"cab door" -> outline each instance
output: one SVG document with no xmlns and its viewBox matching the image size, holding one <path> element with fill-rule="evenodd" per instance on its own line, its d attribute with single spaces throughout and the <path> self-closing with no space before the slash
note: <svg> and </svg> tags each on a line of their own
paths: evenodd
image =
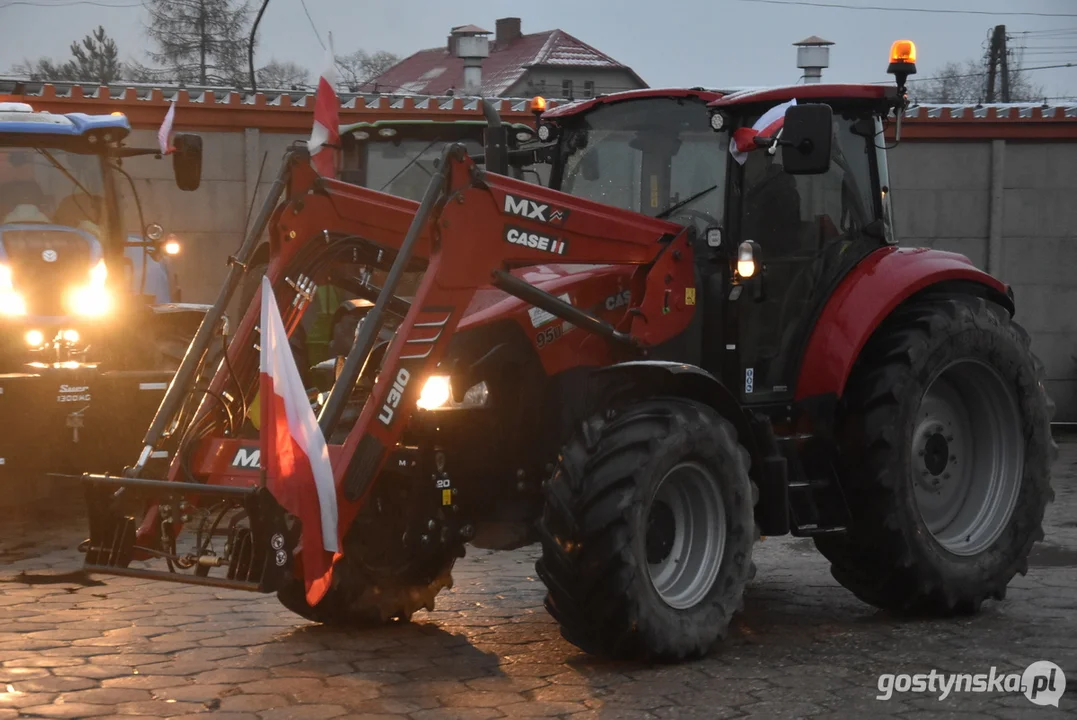
<svg viewBox="0 0 1077 720">
<path fill-rule="evenodd" d="M 784 403 L 792 399 L 804 344 L 818 313 L 838 282 L 861 259 L 885 243 L 881 227 L 881 208 L 874 141 L 875 125 L 870 116 L 843 116 L 835 111 L 832 159 L 829 171 L 819 175 L 790 175 L 783 170 L 782 149 L 750 151 L 743 165 L 731 162 L 730 216 L 736 241 L 726 245 L 731 268 L 736 266 L 736 252 L 740 242 L 752 240 L 758 248 L 756 275 L 745 280 L 732 273 L 728 297 L 724 373 L 726 383 L 739 391 L 744 402 L 750 404 Z"/>
</svg>

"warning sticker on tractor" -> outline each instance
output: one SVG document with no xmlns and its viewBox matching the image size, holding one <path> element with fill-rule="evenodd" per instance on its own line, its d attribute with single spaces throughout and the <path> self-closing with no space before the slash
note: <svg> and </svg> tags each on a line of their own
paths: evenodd
<svg viewBox="0 0 1077 720">
<path fill-rule="evenodd" d="M 688 306 L 694 306 L 696 303 L 696 288 L 685 288 L 685 304 Z"/>
<path fill-rule="evenodd" d="M 542 309 L 535 307 L 531 307 L 528 311 L 533 327 L 537 328 L 554 320 L 556 316 Z M 566 293 L 559 296 L 560 299 L 567 303 L 571 303 L 570 295 Z"/>
<path fill-rule="evenodd" d="M 452 490 L 448 488 L 442 489 L 442 498 L 443 506 L 448 506 L 452 505 Z"/>
</svg>

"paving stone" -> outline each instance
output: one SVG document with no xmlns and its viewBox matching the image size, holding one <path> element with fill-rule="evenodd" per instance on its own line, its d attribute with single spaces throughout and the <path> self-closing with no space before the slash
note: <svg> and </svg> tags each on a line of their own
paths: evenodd
<svg viewBox="0 0 1077 720">
<path fill-rule="evenodd" d="M 1045 516 L 1046 545 L 1038 546 L 1029 575 L 1015 578 L 1004 603 L 989 602 L 977 616 L 944 620 L 901 620 L 866 606 L 837 584 L 809 539 L 769 538 L 753 552 L 760 573 L 746 592 L 745 611 L 736 617 L 728 639 L 709 656 L 692 663 L 656 666 L 591 658 L 564 641 L 543 607 L 544 588 L 534 575 L 537 545 L 502 553 L 471 549 L 454 571 L 455 587 L 438 598 L 438 611 L 417 614 L 413 621 L 371 631 L 348 631 L 309 623 L 283 609 L 274 597 L 105 576 L 96 587 L 4 585 L 0 600 L 0 720 L 13 717 L 103 718 L 141 716 L 219 720 L 271 720 L 346 717 L 407 719 L 529 717 L 678 720 L 807 716 L 812 718 L 917 717 L 1004 720 L 1073 715 L 1073 692 L 1063 696 L 1060 710 L 1035 706 L 1021 696 L 963 694 L 940 703 L 929 694 L 901 694 L 888 701 L 875 700 L 880 673 L 1022 671 L 1032 661 L 1046 659 L 1077 672 L 1077 442 L 1064 443 L 1055 482 L 1058 499 Z M 0 514 L 0 553 L 10 529 L 18 526 L 19 555 L 0 574 L 71 572 L 82 562 L 75 548 L 84 533 L 85 517 L 57 519 L 57 526 L 5 525 Z"/>
</svg>

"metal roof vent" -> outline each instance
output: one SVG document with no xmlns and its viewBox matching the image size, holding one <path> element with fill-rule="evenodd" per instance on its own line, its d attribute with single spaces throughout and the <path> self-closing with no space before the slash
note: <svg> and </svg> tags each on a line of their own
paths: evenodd
<svg viewBox="0 0 1077 720">
<path fill-rule="evenodd" d="M 829 67 L 829 56 L 830 48 L 834 43 L 813 35 L 803 40 L 793 44 L 797 49 L 797 67 L 803 70 L 804 83 L 820 83 L 823 69 Z"/>
<path fill-rule="evenodd" d="M 464 81 L 465 91 L 469 94 L 478 95 L 482 84 L 482 76 L 481 69 L 483 60 L 489 56 L 489 38 L 491 32 L 473 25 L 468 25 L 453 28 L 451 34 L 451 43 L 456 56 L 463 60 L 464 68 Z"/>
</svg>

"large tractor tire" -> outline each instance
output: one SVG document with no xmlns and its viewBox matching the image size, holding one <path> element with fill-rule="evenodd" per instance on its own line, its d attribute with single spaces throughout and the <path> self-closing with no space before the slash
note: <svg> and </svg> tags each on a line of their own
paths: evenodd
<svg viewBox="0 0 1077 720">
<path fill-rule="evenodd" d="M 982 299 L 963 295 L 936 295 L 899 310 L 872 338 L 854 369 L 843 400 L 841 478 L 852 518 L 845 536 L 820 536 L 814 542 L 832 564 L 832 576 L 864 602 L 893 612 L 916 615 L 947 615 L 976 613 L 985 599 L 1002 599 L 1013 576 L 1027 573 L 1030 549 L 1045 536 L 1041 526 L 1046 504 L 1053 499 L 1049 472 L 1058 452 L 1049 428 L 1055 407 L 1044 391 L 1044 367 L 1031 352 L 1029 336 L 1003 308 Z"/>
<path fill-rule="evenodd" d="M 630 404 L 620 412 L 589 419 L 564 449 L 556 471 L 546 485 L 546 505 L 540 527 L 543 553 L 536 570 L 547 587 L 546 608 L 560 624 L 563 637 L 586 652 L 614 657 L 670 662 L 702 656 L 725 635 L 734 613 L 742 608 L 744 587 L 755 574 L 751 551 L 758 537 L 753 512 L 758 493 L 749 477 L 750 456 L 738 442 L 734 426 L 709 407 L 684 398 L 659 398 Z"/>
<path fill-rule="evenodd" d="M 311 607 L 306 600 L 304 582 L 297 579 L 276 594 L 284 607 L 309 620 L 327 625 L 347 627 L 372 627 L 391 622 L 407 622 L 419 610 L 434 610 L 435 598 L 443 589 L 453 587 L 452 569 L 457 559 L 465 555 L 463 542 L 449 543 L 410 550 L 402 546 L 401 540 L 406 531 L 407 494 L 400 490 L 394 503 L 388 503 L 388 495 L 376 495 L 370 499 L 345 536 L 343 557 L 335 565 L 331 588 L 317 605 Z M 384 492 L 398 492 L 386 487 Z"/>
</svg>

